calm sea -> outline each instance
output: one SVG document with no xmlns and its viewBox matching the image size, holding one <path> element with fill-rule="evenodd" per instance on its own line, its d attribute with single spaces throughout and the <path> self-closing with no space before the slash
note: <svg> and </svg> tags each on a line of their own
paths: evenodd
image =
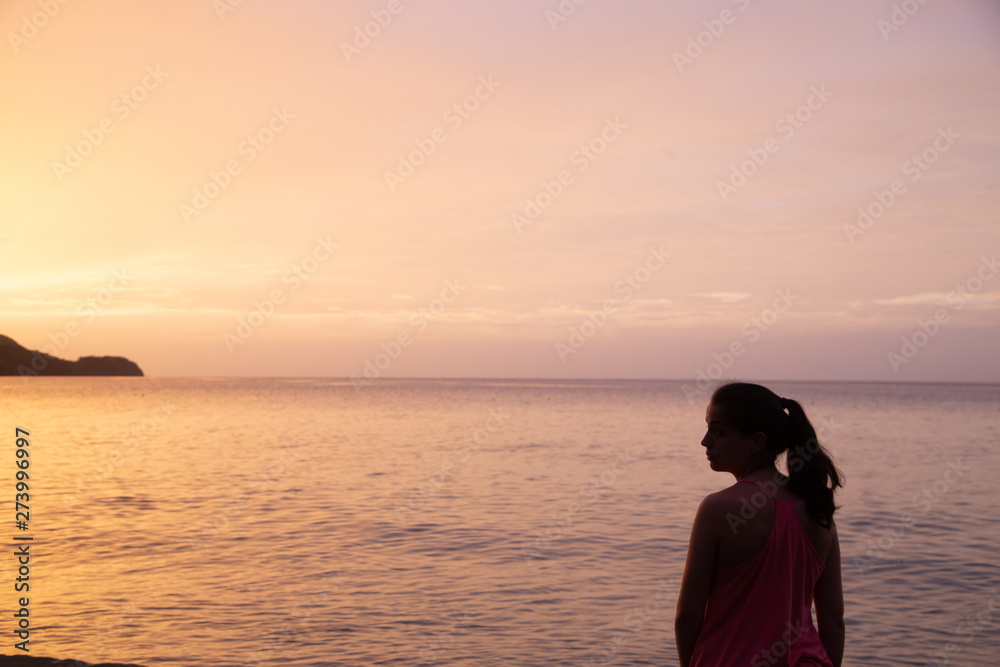
<svg viewBox="0 0 1000 667">
<path fill-rule="evenodd" d="M 349 382 L 315 379 L 4 378 L 0 383 L 3 446 L 0 453 L 0 510 L 6 518 L 5 543 L 30 533 L 30 654 L 175 667 L 367 665 L 677 665 L 671 622 L 691 524 L 699 499 L 733 480 L 708 468 L 701 445 L 707 393 L 688 400 L 680 382 L 606 381 L 381 381 L 357 391 Z M 996 519 L 1000 465 L 1000 385 L 771 383 L 776 392 L 801 401 L 848 479 L 837 517 L 843 549 L 847 629 L 846 665 L 995 665 L 1000 651 L 1000 536 Z M 30 431 L 30 531 L 14 528 L 15 427 Z M 0 557 L 0 654 L 14 654 L 15 557 L 11 546 Z"/>
</svg>

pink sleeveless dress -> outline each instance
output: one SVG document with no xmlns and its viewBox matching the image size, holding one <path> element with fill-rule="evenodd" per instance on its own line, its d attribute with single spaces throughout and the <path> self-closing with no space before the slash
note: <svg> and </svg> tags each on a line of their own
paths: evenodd
<svg viewBox="0 0 1000 667">
<path fill-rule="evenodd" d="M 759 667 L 832 666 L 813 623 L 811 611 L 815 584 L 825 567 L 795 513 L 792 500 L 779 500 L 771 496 L 775 503 L 775 515 L 769 537 L 761 551 L 749 561 L 736 567 L 716 567 L 703 625 L 696 642 L 690 667 Z"/>
</svg>

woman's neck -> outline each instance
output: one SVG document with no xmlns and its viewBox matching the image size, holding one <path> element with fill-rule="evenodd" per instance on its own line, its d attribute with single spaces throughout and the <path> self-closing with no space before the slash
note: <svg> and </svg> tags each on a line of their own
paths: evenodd
<svg viewBox="0 0 1000 667">
<path fill-rule="evenodd" d="M 767 464 L 755 466 L 748 466 L 748 470 L 741 474 L 735 474 L 737 481 L 757 481 L 766 480 L 775 481 L 779 474 L 773 462 Z"/>
</svg>

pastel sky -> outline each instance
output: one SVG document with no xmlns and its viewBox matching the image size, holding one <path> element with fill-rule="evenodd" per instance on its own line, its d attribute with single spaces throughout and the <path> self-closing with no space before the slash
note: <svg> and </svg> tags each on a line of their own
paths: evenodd
<svg viewBox="0 0 1000 667">
<path fill-rule="evenodd" d="M 809 380 L 1000 381 L 1000 224 L 1000 5 L 993 0 L 813 2 L 610 0 L 412 1 L 229 0 L 125 1 L 8 0 L 0 5 L 0 266 L 0 333 L 65 358 L 110 354 L 130 357 L 152 376 L 351 376 L 416 377 L 689 378 L 699 376 Z"/>
</svg>

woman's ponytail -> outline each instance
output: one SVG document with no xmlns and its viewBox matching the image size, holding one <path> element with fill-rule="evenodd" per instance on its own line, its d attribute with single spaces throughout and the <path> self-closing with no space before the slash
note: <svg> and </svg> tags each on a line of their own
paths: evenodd
<svg viewBox="0 0 1000 667">
<path fill-rule="evenodd" d="M 803 499 L 811 516 L 824 528 L 829 528 L 836 508 L 834 501 L 834 491 L 842 485 L 841 475 L 827 452 L 819 443 L 815 431 L 800 404 L 790 399 L 781 399 L 782 406 L 788 411 L 787 450 L 788 488 L 796 495 Z"/>
</svg>

